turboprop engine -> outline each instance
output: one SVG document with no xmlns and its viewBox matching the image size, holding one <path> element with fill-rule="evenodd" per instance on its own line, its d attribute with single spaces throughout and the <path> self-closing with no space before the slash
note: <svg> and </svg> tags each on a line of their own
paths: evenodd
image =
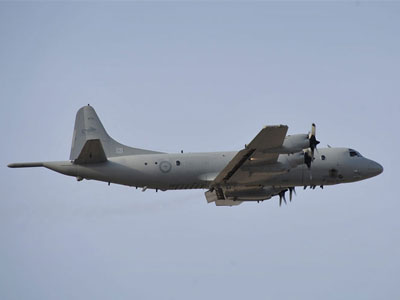
<svg viewBox="0 0 400 300">
<path fill-rule="evenodd" d="M 305 152 L 301 151 L 293 154 L 290 154 L 284 157 L 285 160 L 286 158 L 286 165 L 290 168 L 294 168 L 300 165 L 305 163 Z"/>
<path fill-rule="evenodd" d="M 302 134 L 290 135 L 286 137 L 280 151 L 278 152 L 282 153 L 293 154 L 293 156 L 289 156 L 287 159 L 288 164 L 292 167 L 305 163 L 310 170 L 311 164 L 314 159 L 314 152 L 320 142 L 316 138 L 316 126 L 313 122 L 311 130 L 308 135 L 306 134 Z"/>
<path fill-rule="evenodd" d="M 314 123 L 313 122 L 311 130 L 309 134 L 300 134 L 290 135 L 286 136 L 282 145 L 280 149 L 279 148 L 279 153 L 286 154 L 292 154 L 298 152 L 299 152 L 305 149 L 310 148 L 312 153 L 312 158 L 315 149 L 320 142 L 316 140 L 316 127 Z"/>
<path fill-rule="evenodd" d="M 302 150 L 310 147 L 310 141 L 307 134 L 293 134 L 295 135 L 290 135 L 286 136 L 279 152 L 283 154 L 291 154 L 302 151 Z"/>
<path fill-rule="evenodd" d="M 313 122 L 312 128 L 309 134 L 299 134 L 286 136 L 283 143 L 280 147 L 265 150 L 264 153 L 278 153 L 284 155 L 279 155 L 278 160 L 274 163 L 269 163 L 260 158 L 261 159 L 254 158 L 250 158 L 250 163 L 242 166 L 241 171 L 247 171 L 251 173 L 261 173 L 266 172 L 277 175 L 285 173 L 291 169 L 303 164 L 305 164 L 310 170 L 314 157 L 314 151 L 320 142 L 316 138 L 316 127 Z"/>
</svg>

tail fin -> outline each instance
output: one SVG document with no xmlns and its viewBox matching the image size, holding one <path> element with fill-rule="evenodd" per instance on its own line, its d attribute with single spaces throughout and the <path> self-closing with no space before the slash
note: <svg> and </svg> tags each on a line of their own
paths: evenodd
<svg viewBox="0 0 400 300">
<path fill-rule="evenodd" d="M 78 158 L 84 146 L 88 140 L 100 140 L 104 150 L 106 157 L 113 157 L 129 155 L 151 154 L 160 153 L 162 152 L 158 152 L 130 147 L 124 145 L 117 142 L 108 135 L 104 128 L 93 107 L 87 105 L 78 110 L 76 117 L 71 149 L 70 160 L 74 160 Z"/>
</svg>

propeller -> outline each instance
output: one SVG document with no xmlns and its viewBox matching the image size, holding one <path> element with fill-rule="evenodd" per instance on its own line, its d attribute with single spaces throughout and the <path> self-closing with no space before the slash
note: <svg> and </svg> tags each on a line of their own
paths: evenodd
<svg viewBox="0 0 400 300">
<path fill-rule="evenodd" d="M 316 146 L 320 143 L 316 138 L 316 127 L 315 123 L 312 123 L 311 133 L 310 131 L 309 136 L 309 143 L 311 151 L 311 157 L 314 158 L 314 150 L 318 147 Z"/>
<path fill-rule="evenodd" d="M 311 151 L 308 149 L 304 151 L 304 162 L 307 166 L 309 170 L 311 168 L 311 164 L 313 160 L 313 157 Z"/>
<path fill-rule="evenodd" d="M 296 195 L 295 187 L 289 187 L 289 199 L 291 203 L 292 199 L 292 194 L 294 193 Z"/>
<path fill-rule="evenodd" d="M 311 167 L 312 162 L 314 159 L 314 152 L 317 148 L 317 146 L 320 142 L 316 139 L 316 127 L 315 123 L 312 123 L 312 127 L 308 137 L 309 141 L 309 148 L 305 150 L 303 150 L 304 152 L 304 162 L 307 166 L 309 170 Z"/>
<path fill-rule="evenodd" d="M 283 201 L 286 205 L 287 203 L 285 195 L 286 192 L 289 191 L 289 199 L 291 203 L 293 196 L 293 192 L 296 196 L 296 192 L 295 187 L 288 187 L 288 188 L 283 190 L 278 193 L 279 197 L 279 206 L 281 206 Z"/>
<path fill-rule="evenodd" d="M 284 189 L 286 190 L 281 190 L 283 191 L 279 192 L 278 196 L 279 194 L 279 206 L 283 205 L 282 204 L 282 199 L 287 206 L 287 200 L 286 202 L 285 194 L 287 191 L 287 189 Z"/>
</svg>

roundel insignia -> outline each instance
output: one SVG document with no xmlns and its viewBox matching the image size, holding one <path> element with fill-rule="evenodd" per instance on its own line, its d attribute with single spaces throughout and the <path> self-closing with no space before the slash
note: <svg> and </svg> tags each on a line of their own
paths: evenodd
<svg viewBox="0 0 400 300">
<path fill-rule="evenodd" d="M 171 170 L 172 166 L 170 162 L 166 161 L 162 161 L 159 165 L 160 171 L 164 173 L 168 173 Z"/>
</svg>

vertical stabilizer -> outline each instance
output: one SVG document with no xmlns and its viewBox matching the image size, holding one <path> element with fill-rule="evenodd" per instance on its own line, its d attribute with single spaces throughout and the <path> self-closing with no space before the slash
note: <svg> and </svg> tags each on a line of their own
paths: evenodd
<svg viewBox="0 0 400 300">
<path fill-rule="evenodd" d="M 76 117 L 70 156 L 70 160 L 74 160 L 78 158 L 84 146 L 88 140 L 100 140 L 102 146 L 107 157 L 113 157 L 129 155 L 151 154 L 160 153 L 160 152 L 153 151 L 129 147 L 117 142 L 108 135 L 104 128 L 93 107 L 87 105 L 78 110 Z"/>
</svg>

